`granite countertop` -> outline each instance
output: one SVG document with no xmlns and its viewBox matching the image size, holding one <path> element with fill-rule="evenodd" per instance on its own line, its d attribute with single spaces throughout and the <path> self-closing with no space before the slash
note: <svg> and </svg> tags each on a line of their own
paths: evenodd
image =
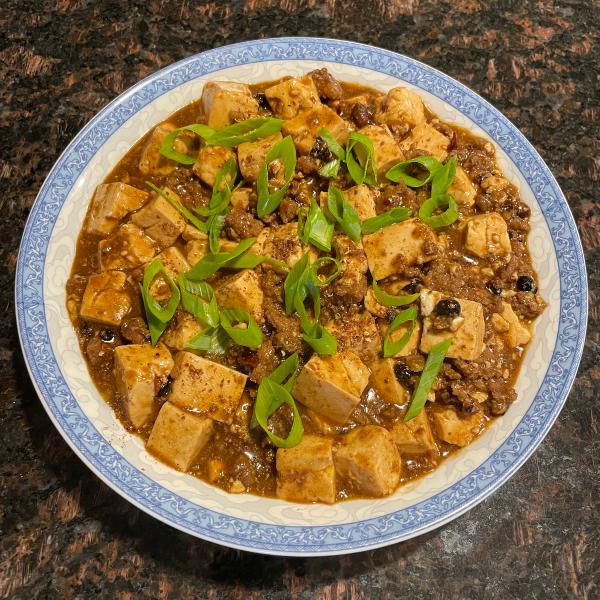
<svg viewBox="0 0 600 600">
<path fill-rule="evenodd" d="M 529 1 L 340 0 L 249 0 L 236 2 L 43 0 L 4 0 L 0 9 L 0 128 L 0 305 L 3 317 L 0 325 L 0 598 L 238 598 L 242 599 L 493 598 L 596 598 L 600 597 L 599 410 L 599 300 L 600 220 L 598 201 L 600 118 L 600 4 L 581 0 Z M 491 101 L 524 132 L 551 167 L 563 189 L 579 226 L 590 276 L 590 322 L 586 350 L 573 391 L 551 433 L 526 465 L 492 497 L 445 527 L 400 545 L 340 558 L 290 559 L 246 554 L 191 538 L 151 519 L 105 486 L 81 463 L 54 429 L 31 386 L 19 348 L 13 309 L 13 286 L 20 235 L 35 195 L 56 158 L 79 129 L 109 101 L 150 72 L 204 49 L 247 39 L 284 35 L 328 36 L 373 44 L 412 56 L 457 78 Z"/>
</svg>

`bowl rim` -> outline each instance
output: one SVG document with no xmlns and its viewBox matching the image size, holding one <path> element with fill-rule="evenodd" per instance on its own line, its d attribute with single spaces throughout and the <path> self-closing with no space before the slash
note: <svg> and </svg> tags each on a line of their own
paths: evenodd
<svg viewBox="0 0 600 600">
<path fill-rule="evenodd" d="M 33 204 L 25 226 L 18 257 L 15 285 L 15 304 L 19 337 L 28 372 L 38 395 L 52 422 L 79 458 L 106 484 L 126 499 L 155 518 L 189 534 L 230 547 L 262 553 L 295 556 L 343 554 L 381 547 L 425 533 L 454 519 L 485 499 L 516 472 L 544 439 L 568 397 L 582 355 L 587 322 L 587 277 L 582 246 L 568 203 L 545 162 L 523 135 L 503 114 L 465 85 L 439 71 L 412 58 L 370 45 L 328 38 L 308 37 L 282 37 L 247 41 L 208 50 L 180 60 L 149 75 L 111 101 L 82 128 L 61 154 L 48 174 Z M 66 191 L 61 201 L 50 194 L 55 178 L 83 140 L 109 115 L 145 91 L 149 92 L 147 103 L 166 91 L 199 76 L 233 66 L 270 60 L 325 61 L 370 69 L 401 79 L 435 95 L 474 121 L 508 154 L 532 189 L 552 235 L 560 279 L 560 317 L 555 347 L 543 378 L 531 406 L 507 438 L 486 461 L 455 484 L 423 502 L 379 517 L 331 526 L 268 525 L 215 512 L 181 499 L 191 507 L 176 506 L 181 518 L 174 518 L 174 510 L 164 508 L 177 494 L 165 489 L 130 464 L 108 444 L 90 421 L 81 413 L 85 422 L 67 423 L 52 400 L 58 396 L 72 394 L 64 381 L 51 347 L 43 338 L 44 323 L 43 282 L 46 250 L 57 215 L 71 188 Z M 443 94 L 457 94 L 453 99 L 466 98 L 511 136 L 510 143 L 527 154 L 536 173 L 528 176 L 515 161 L 510 151 L 473 115 L 456 106 L 451 99 Z M 547 400 L 543 419 L 527 424 L 527 435 L 514 439 L 538 400 Z M 112 451 L 124 464 L 120 475 L 107 468 L 102 459 Z M 84 434 L 102 447 L 104 453 L 90 453 L 80 437 Z M 195 75 L 177 82 L 177 75 L 200 64 L 209 65 Z M 464 484 L 463 499 L 441 497 Z M 95 152 L 73 168 L 80 169 L 73 178 L 74 183 Z M 557 218 L 558 229 L 550 227 L 549 215 L 551 211 Z M 478 472 L 486 483 L 466 482 Z M 537 192 L 530 181 L 534 176 L 542 185 Z M 144 487 L 153 488 L 148 498 L 139 492 Z M 547 195 L 545 208 L 538 198 L 541 192 Z M 503 447 L 508 450 L 504 459 L 497 459 Z M 44 209 L 57 211 L 55 216 L 42 213 Z M 431 502 L 439 497 L 437 508 L 431 508 Z M 131 116 L 141 109 L 143 105 L 133 109 Z M 185 510 L 199 513 L 190 517 Z"/>
</svg>

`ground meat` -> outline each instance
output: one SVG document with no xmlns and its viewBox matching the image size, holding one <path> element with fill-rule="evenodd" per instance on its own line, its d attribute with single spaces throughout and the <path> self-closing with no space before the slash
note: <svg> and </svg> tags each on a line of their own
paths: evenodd
<svg viewBox="0 0 600 600">
<path fill-rule="evenodd" d="M 120 328 L 120 332 L 123 338 L 134 344 L 141 344 L 148 343 L 150 339 L 150 335 L 149 330 L 144 319 L 140 316 L 136 317 L 125 318 L 122 323 Z"/>
<path fill-rule="evenodd" d="M 497 416 L 504 414 L 508 408 L 509 405 L 516 400 L 517 395 L 510 382 L 501 378 L 488 381 L 488 390 L 490 394 L 489 407 L 492 415 Z"/>
<path fill-rule="evenodd" d="M 326 141 L 318 135 L 310 151 L 310 157 L 322 161 L 326 162 L 332 159 L 333 157 L 332 153 Z"/>
<path fill-rule="evenodd" d="M 515 216 L 510 216 L 507 220 L 507 225 L 509 232 L 513 231 L 528 232 L 530 231 L 530 225 L 528 219 Z"/>
<path fill-rule="evenodd" d="M 369 105 L 362 103 L 356 103 L 353 107 L 351 113 L 351 117 L 358 127 L 360 128 L 364 127 L 373 123 L 373 109 Z"/>
<path fill-rule="evenodd" d="M 99 370 L 109 372 L 113 367 L 114 344 L 104 342 L 98 337 L 93 337 L 88 341 L 86 348 L 86 357 L 93 368 Z"/>
<path fill-rule="evenodd" d="M 263 223 L 255 218 L 247 212 L 233 209 L 225 216 L 225 232 L 230 239 L 237 240 L 249 237 L 256 237 L 264 227 Z"/>
<path fill-rule="evenodd" d="M 376 199 L 376 208 L 378 215 L 396 207 L 407 207 L 417 213 L 420 205 L 417 201 L 417 194 L 402 182 L 388 185 L 383 188 L 382 192 Z"/>
<path fill-rule="evenodd" d="M 189 209 L 195 208 L 206 207 L 209 203 L 212 192 L 202 185 L 200 181 L 191 175 L 187 169 L 176 169 L 172 174 L 165 178 L 164 185 L 172 190 L 179 195 L 184 206 Z"/>
<path fill-rule="evenodd" d="M 330 287 L 333 294 L 343 304 L 360 302 L 365 296 L 367 289 L 367 279 L 366 275 L 368 268 L 367 260 L 364 250 L 361 245 L 354 242 L 345 235 L 337 235 L 333 241 L 333 246 L 337 258 L 340 262 L 341 273 L 332 283 Z"/>
<path fill-rule="evenodd" d="M 278 210 L 281 219 L 283 223 L 288 223 L 295 219 L 297 215 L 299 207 L 295 201 L 288 197 L 285 197 L 282 201 Z"/>
<path fill-rule="evenodd" d="M 544 310 L 547 305 L 540 295 L 529 292 L 517 292 L 515 295 L 510 297 L 509 301 L 514 311 L 521 319 L 528 320 L 532 320 L 538 317 Z"/>
<path fill-rule="evenodd" d="M 440 388 L 436 394 L 436 399 L 445 404 L 451 404 L 457 407 L 460 412 L 466 415 L 475 413 L 480 410 L 479 404 L 472 394 L 471 385 L 467 382 L 460 380 L 449 382 L 444 382 L 440 379 Z"/>
<path fill-rule="evenodd" d="M 338 100 L 342 98 L 343 94 L 343 90 L 339 82 L 330 74 L 326 68 L 322 68 L 311 72 L 309 74 L 315 84 L 320 97 L 326 100 Z"/>
<path fill-rule="evenodd" d="M 297 169 L 307 175 L 314 174 L 318 174 L 319 170 L 323 163 L 316 158 L 312 156 L 300 156 L 297 160 Z"/>
<path fill-rule="evenodd" d="M 257 352 L 257 360 L 258 362 L 250 374 L 250 379 L 256 383 L 260 383 L 263 378 L 271 373 L 279 364 L 279 359 L 273 347 L 273 345 L 270 339 L 266 339 L 259 348 Z"/>
</svg>

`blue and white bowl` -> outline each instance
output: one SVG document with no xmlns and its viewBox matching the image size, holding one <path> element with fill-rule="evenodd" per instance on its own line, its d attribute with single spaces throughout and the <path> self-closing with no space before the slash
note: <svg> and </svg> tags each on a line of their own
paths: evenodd
<svg viewBox="0 0 600 600">
<path fill-rule="evenodd" d="M 486 498 L 522 465 L 548 432 L 567 397 L 582 353 L 587 317 L 587 283 L 581 244 L 566 200 L 545 163 L 520 132 L 497 110 L 459 82 L 414 60 L 388 51 L 351 42 L 308 38 L 283 38 L 247 42 L 211 50 L 183 60 L 150 76 L 111 102 L 76 136 L 53 167 L 37 197 L 26 226 L 19 255 L 16 284 L 16 304 L 21 344 L 33 383 L 52 421 L 73 450 L 104 482 L 142 510 L 184 532 L 228 546 L 263 553 L 304 556 L 348 553 L 386 545 L 416 536 L 448 522 Z M 173 112 L 200 97 L 204 83 L 215 79 L 257 82 L 305 72 L 324 65 L 340 80 L 365 84 L 383 91 L 400 84 L 415 89 L 439 117 L 494 142 L 500 166 L 532 209 L 530 249 L 548 307 L 539 320 L 517 382 L 518 401 L 475 442 L 457 452 L 432 473 L 401 488 L 394 496 L 378 500 L 355 500 L 333 505 L 298 505 L 274 499 L 229 494 L 159 463 L 146 452 L 140 439 L 126 432 L 96 389 L 90 377 L 65 307 L 65 287 L 74 257 L 77 239 L 93 190 L 140 137 Z"/>
</svg>

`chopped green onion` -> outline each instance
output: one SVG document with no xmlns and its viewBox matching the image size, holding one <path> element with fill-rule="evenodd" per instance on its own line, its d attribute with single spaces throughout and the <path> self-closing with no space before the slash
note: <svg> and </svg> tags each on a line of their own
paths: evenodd
<svg viewBox="0 0 600 600">
<path fill-rule="evenodd" d="M 314 200 L 311 203 L 310 209 L 302 228 L 303 230 L 300 236 L 301 241 L 306 244 L 310 243 L 322 251 L 331 251 L 331 243 L 333 236 L 334 225 L 328 221 L 323 212 Z"/>
<path fill-rule="evenodd" d="M 321 128 L 318 133 L 318 136 L 325 141 L 329 148 L 336 158 L 341 160 L 345 160 L 346 154 L 344 149 L 337 141 L 333 136 L 329 130 L 325 128 Z"/>
<path fill-rule="evenodd" d="M 208 278 L 221 268 L 228 267 L 230 262 L 233 263 L 243 254 L 256 242 L 256 238 L 246 238 L 239 243 L 234 249 L 229 252 L 208 253 L 196 263 L 192 269 L 186 273 L 186 277 L 190 280 L 195 281 L 200 281 Z"/>
<path fill-rule="evenodd" d="M 375 160 L 374 146 L 372 140 L 366 136 L 357 132 L 351 132 L 348 137 L 348 141 L 346 149 L 346 164 L 350 175 L 356 184 L 366 183 L 372 185 L 377 184 L 377 168 Z"/>
<path fill-rule="evenodd" d="M 443 165 L 432 156 L 420 156 L 412 159 L 403 161 L 397 164 L 387 171 L 386 178 L 394 182 L 399 182 L 401 181 L 411 188 L 420 187 L 431 181 L 434 176 Z M 423 179 L 417 178 L 409 174 L 408 171 L 412 165 L 418 165 L 424 168 L 428 171 L 428 175 Z"/>
<path fill-rule="evenodd" d="M 226 354 L 232 341 L 221 326 L 218 326 L 202 332 L 187 342 L 186 349 L 205 351 L 210 354 L 216 354 L 221 355 Z"/>
<path fill-rule="evenodd" d="M 221 326 L 230 337 L 239 345 L 251 348 L 258 348 L 262 342 L 262 333 L 256 322 L 247 310 L 239 308 L 227 308 L 221 310 L 220 314 Z M 235 326 L 239 324 L 246 325 L 245 328 Z"/>
<path fill-rule="evenodd" d="M 418 293 L 407 295 L 398 295 L 398 296 L 389 294 L 382 290 L 377 283 L 377 281 L 373 280 L 373 293 L 377 301 L 382 305 L 388 307 L 401 306 L 412 303 L 419 298 L 420 294 Z"/>
<path fill-rule="evenodd" d="M 263 263 L 269 264 L 277 267 L 283 270 L 289 270 L 289 266 L 285 262 L 263 255 L 245 254 L 228 262 L 226 267 L 232 269 L 252 269 Z"/>
<path fill-rule="evenodd" d="M 453 223 L 458 219 L 459 213 L 457 204 L 452 197 L 446 194 L 437 196 L 433 196 L 426 200 L 421 206 L 419 210 L 419 217 L 424 223 L 433 228 L 437 228 L 447 226 Z M 446 208 L 445 211 L 438 215 L 433 214 L 436 210 Z"/>
<path fill-rule="evenodd" d="M 294 143 L 290 136 L 287 136 L 271 147 L 260 170 L 257 181 L 257 215 L 262 218 L 276 210 L 281 202 L 295 173 L 296 161 L 296 151 Z M 284 183 L 280 188 L 273 192 L 269 192 L 269 180 L 268 167 L 270 163 L 278 159 L 282 161 L 284 168 Z"/>
<path fill-rule="evenodd" d="M 168 323 L 173 317 L 180 301 L 181 296 L 178 288 L 168 274 L 163 264 L 159 259 L 155 259 L 145 268 L 143 281 L 140 287 L 147 320 L 151 336 L 152 345 L 156 345 L 159 338 L 167 327 Z M 170 296 L 166 306 L 160 303 L 150 294 L 150 287 L 155 278 L 160 275 L 170 288 Z"/>
<path fill-rule="evenodd" d="M 219 323 L 219 311 L 214 291 L 212 287 L 208 283 L 201 281 L 191 281 L 187 279 L 186 275 L 182 273 L 178 278 L 178 282 L 181 293 L 181 300 L 182 308 L 203 323 L 210 327 L 216 327 Z"/>
<path fill-rule="evenodd" d="M 206 139 L 207 145 L 212 145 L 224 147 L 235 147 L 242 143 L 253 141 L 273 135 L 281 130 L 283 125 L 284 121 L 280 119 L 269 117 L 254 117 L 228 126 L 214 133 Z"/>
<path fill-rule="evenodd" d="M 341 271 L 341 262 L 337 259 L 330 256 L 326 256 L 317 259 L 311 266 L 311 269 L 316 285 L 320 287 L 327 285 L 333 281 L 337 277 L 338 277 Z M 331 261 L 335 267 L 335 271 L 323 279 L 318 275 L 318 271 L 322 266 Z"/>
<path fill-rule="evenodd" d="M 452 155 L 445 165 L 436 171 L 432 180 L 431 193 L 431 197 L 437 197 L 446 193 L 455 176 L 457 165 L 457 159 L 456 155 Z"/>
<path fill-rule="evenodd" d="M 175 141 L 181 131 L 191 131 L 203 139 L 206 140 L 212 136 L 215 132 L 212 128 L 202 124 L 193 124 L 181 127 L 174 130 L 167 135 L 163 141 L 159 150 L 160 154 L 167 158 L 186 165 L 191 165 L 195 163 L 196 159 L 186 154 L 175 151 L 173 147 Z"/>
<path fill-rule="evenodd" d="M 432 347 L 427 357 L 424 368 L 418 382 L 407 411 L 404 417 L 404 421 L 408 421 L 417 416 L 423 409 L 434 381 L 443 363 L 445 357 L 452 342 L 452 338 L 448 338 Z"/>
<path fill-rule="evenodd" d="M 354 207 L 350 204 L 341 190 L 334 185 L 330 185 L 328 191 L 327 205 L 329 211 L 337 222 L 344 233 L 355 242 L 360 241 L 361 231 L 361 225 L 359 217 Z"/>
<path fill-rule="evenodd" d="M 410 209 L 403 207 L 395 207 L 381 214 L 363 221 L 361 228 L 363 234 L 370 234 L 396 223 L 406 220 L 412 215 L 412 211 Z"/>
<path fill-rule="evenodd" d="M 280 384 L 290 392 L 295 382 L 299 365 L 299 358 L 297 353 L 293 353 L 278 366 L 268 377 L 273 381 Z"/>
<path fill-rule="evenodd" d="M 324 164 L 319 170 L 319 175 L 324 178 L 328 178 L 332 179 L 337 177 L 341 165 L 341 161 L 336 158 Z"/>
<path fill-rule="evenodd" d="M 317 322 L 310 327 L 304 328 L 303 339 L 320 355 L 332 355 L 336 353 L 337 349 L 337 340 L 323 325 Z"/>
<path fill-rule="evenodd" d="M 293 312 L 295 307 L 294 305 L 299 286 L 303 285 L 305 276 L 305 271 L 309 268 L 310 258 L 308 251 L 292 266 L 284 282 L 284 296 L 285 312 L 288 316 Z"/>
<path fill-rule="evenodd" d="M 383 348 L 383 354 L 384 358 L 388 358 L 394 356 L 404 348 L 410 339 L 413 333 L 417 316 L 417 310 L 415 306 L 413 306 L 400 312 L 392 321 L 384 337 Z M 406 322 L 410 322 L 408 330 L 398 341 L 391 341 L 391 334 L 399 327 Z"/>
<path fill-rule="evenodd" d="M 208 233 L 208 224 L 197 217 L 180 203 L 176 200 L 171 198 L 162 190 L 152 183 L 148 181 L 144 182 L 156 193 L 164 199 L 180 213 L 185 218 L 200 231 L 204 233 Z"/>
</svg>

